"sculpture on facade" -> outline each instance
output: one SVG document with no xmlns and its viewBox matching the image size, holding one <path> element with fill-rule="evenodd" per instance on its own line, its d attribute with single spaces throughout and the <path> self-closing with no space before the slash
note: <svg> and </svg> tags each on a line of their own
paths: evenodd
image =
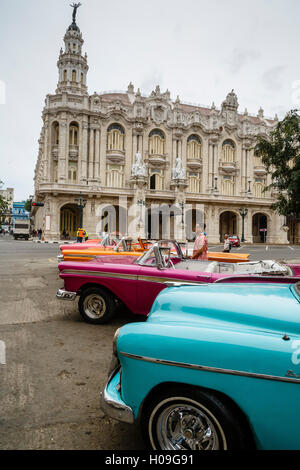
<svg viewBox="0 0 300 470">
<path fill-rule="evenodd" d="M 132 166 L 132 176 L 139 177 L 145 177 L 146 175 L 146 167 L 142 160 L 142 156 L 140 152 L 137 152 L 136 155 L 136 160 L 134 164 Z"/>
<path fill-rule="evenodd" d="M 176 162 L 176 166 L 174 170 L 173 168 L 173 179 L 185 179 L 185 169 L 183 168 L 182 159 L 178 156 L 177 155 Z"/>
<path fill-rule="evenodd" d="M 73 9 L 72 20 L 73 18 L 73 23 L 77 23 L 76 22 L 77 9 L 82 5 L 79 1 L 79 3 L 74 3 L 69 5 L 73 8 Z"/>
</svg>

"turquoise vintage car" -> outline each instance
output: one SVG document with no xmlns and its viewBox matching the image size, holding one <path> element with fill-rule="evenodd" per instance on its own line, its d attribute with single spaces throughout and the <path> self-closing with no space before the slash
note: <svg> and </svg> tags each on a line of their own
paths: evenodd
<svg viewBox="0 0 300 470">
<path fill-rule="evenodd" d="M 114 340 L 114 351 L 110 377 L 101 396 L 101 408 L 109 416 L 128 423 L 139 421 L 150 446 L 156 450 L 244 449 L 248 447 L 262 449 L 300 449 L 300 284 L 293 285 L 281 284 L 237 284 L 169 287 L 158 295 L 146 322 L 127 324 L 116 332 Z"/>
</svg>

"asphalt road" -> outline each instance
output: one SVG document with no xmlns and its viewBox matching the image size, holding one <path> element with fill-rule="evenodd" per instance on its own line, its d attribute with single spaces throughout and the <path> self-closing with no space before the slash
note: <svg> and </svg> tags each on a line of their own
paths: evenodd
<svg viewBox="0 0 300 470">
<path fill-rule="evenodd" d="M 0 449 L 29 449 L 141 450 L 145 447 L 137 427 L 120 423 L 104 416 L 99 407 L 99 394 L 105 384 L 111 356 L 113 335 L 116 329 L 127 322 L 143 320 L 121 310 L 111 324 L 100 326 L 89 325 L 82 320 L 77 309 L 77 302 L 61 302 L 56 299 L 55 294 L 62 283 L 58 276 L 56 256 L 58 252 L 58 244 L 39 244 L 28 241 L 15 241 L 8 236 L 0 238 L 0 339 L 6 345 L 6 365 L 0 364 Z M 251 253 L 250 259 L 279 259 L 300 260 L 300 246 L 243 246 L 232 251 Z M 222 251 L 222 246 L 209 246 L 210 251 Z"/>
<path fill-rule="evenodd" d="M 77 303 L 58 301 L 55 296 L 57 289 L 63 285 L 58 275 L 56 256 L 59 246 L 0 238 L 0 341 L 4 341 L 6 346 L 6 365 L 0 364 L 0 450 L 26 449 L 143 450 L 144 446 L 137 427 L 120 423 L 108 418 L 101 412 L 99 404 L 99 395 L 106 381 L 112 350 L 112 341 L 115 330 L 123 324 L 137 319 L 124 312 L 120 312 L 117 318 L 109 325 L 97 326 L 89 325 L 82 320 L 77 309 Z"/>
</svg>

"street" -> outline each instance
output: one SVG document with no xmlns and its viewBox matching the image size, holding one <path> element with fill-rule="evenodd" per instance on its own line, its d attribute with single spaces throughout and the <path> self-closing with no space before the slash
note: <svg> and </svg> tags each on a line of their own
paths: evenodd
<svg viewBox="0 0 300 470">
<path fill-rule="evenodd" d="M 84 323 L 77 310 L 77 303 L 60 302 L 55 297 L 57 289 L 63 285 L 58 276 L 56 256 L 58 252 L 58 245 L 39 244 L 23 241 L 15 241 L 7 237 L 0 237 L 1 314 L 0 319 L 0 341 L 4 341 L 6 348 L 6 365 L 0 365 L 0 449 L 74 449 L 137 450 L 145 448 L 138 430 L 135 426 L 123 424 L 105 417 L 99 408 L 99 393 L 106 381 L 112 352 L 112 341 L 115 330 L 126 322 L 136 320 L 124 312 L 111 324 L 98 327 Z"/>
<path fill-rule="evenodd" d="M 86 324 L 79 315 L 76 302 L 59 302 L 55 295 L 62 282 L 58 276 L 57 259 L 59 244 L 41 244 L 28 241 L 15 241 L 7 236 L 0 238 L 0 263 L 1 289 L 0 342 L 5 342 L 6 364 L 0 364 L 0 449 L 71 449 L 140 450 L 145 448 L 138 427 L 120 423 L 104 416 L 99 407 L 99 394 L 105 384 L 112 351 L 112 341 L 115 330 L 127 322 L 144 320 L 123 311 L 119 312 L 117 318 L 109 325 L 97 326 Z M 233 252 L 251 253 L 250 260 L 267 259 L 300 260 L 300 246 L 275 246 L 258 245 L 234 248 Z M 212 251 L 222 251 L 222 245 L 208 247 Z"/>
</svg>

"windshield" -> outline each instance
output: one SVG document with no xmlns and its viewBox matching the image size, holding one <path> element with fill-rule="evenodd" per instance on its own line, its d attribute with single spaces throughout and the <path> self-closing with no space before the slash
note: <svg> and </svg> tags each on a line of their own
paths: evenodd
<svg viewBox="0 0 300 470">
<path fill-rule="evenodd" d="M 162 267 L 168 267 L 169 261 L 173 258 L 177 258 L 182 259 L 183 257 L 181 249 L 178 243 L 174 241 L 166 240 L 162 240 L 153 244 L 151 248 L 144 254 L 135 261 L 140 265 L 147 266 Z"/>
</svg>

